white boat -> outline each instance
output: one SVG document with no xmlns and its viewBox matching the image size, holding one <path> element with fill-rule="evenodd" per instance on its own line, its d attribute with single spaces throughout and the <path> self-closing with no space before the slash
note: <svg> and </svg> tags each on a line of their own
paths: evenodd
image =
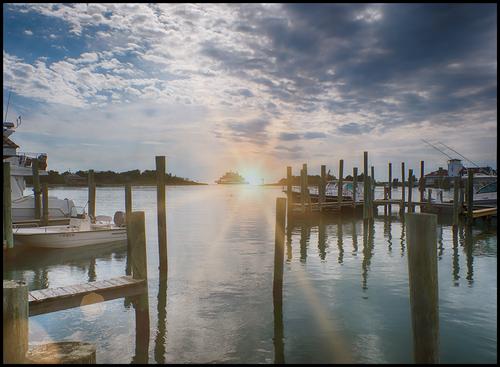
<svg viewBox="0 0 500 367">
<path fill-rule="evenodd" d="M 14 229 L 14 239 L 15 245 L 46 248 L 71 248 L 122 241 L 127 239 L 126 229 L 123 225 L 123 214 L 116 215 L 123 212 L 117 212 L 115 215 L 115 223 L 111 223 L 111 217 L 105 216 L 97 216 L 94 221 L 85 213 L 70 218 L 70 225 L 48 226 L 44 226 L 28 228 L 18 228 Z"/>
<path fill-rule="evenodd" d="M 35 219 L 35 212 L 34 195 L 23 195 L 26 188 L 25 177 L 33 175 L 32 166 L 33 159 L 38 159 L 40 163 L 39 168 L 39 176 L 47 176 L 46 167 L 47 155 L 43 153 L 24 153 L 18 152 L 19 146 L 10 139 L 10 137 L 19 125 L 15 126 L 12 122 L 3 122 L 3 162 L 10 162 L 11 178 L 10 180 L 11 184 L 12 222 Z M 75 207 L 73 200 L 60 198 L 49 196 L 48 200 L 49 210 L 49 218 L 53 219 L 69 218 L 73 207 Z"/>
<path fill-rule="evenodd" d="M 473 204 L 481 206 L 497 207 L 497 181 L 485 185 L 480 188 L 474 192 L 473 199 Z"/>
</svg>

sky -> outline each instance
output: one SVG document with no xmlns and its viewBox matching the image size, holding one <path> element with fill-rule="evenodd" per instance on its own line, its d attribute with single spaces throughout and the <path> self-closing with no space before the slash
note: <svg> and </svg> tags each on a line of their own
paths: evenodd
<svg viewBox="0 0 500 367">
<path fill-rule="evenodd" d="M 273 182 L 286 176 L 286 166 L 292 166 L 295 175 L 306 162 L 310 174 L 319 174 L 322 163 L 336 175 L 340 159 L 344 159 L 344 175 L 351 173 L 354 166 L 363 168 L 363 151 L 367 151 L 377 180 L 387 180 L 387 164 L 392 161 L 393 177 L 400 177 L 400 165 L 403 161 L 419 175 L 420 160 L 425 160 L 426 172 L 446 166 L 448 157 L 421 141 L 428 140 L 454 158 L 458 155 L 441 145 L 447 145 L 475 163 L 497 168 L 497 4 L 244 4 L 35 4 L 3 4 L 3 117 L 11 93 L 7 120 L 14 121 L 19 114 L 23 121 L 12 138 L 25 152 L 47 152 L 49 169 L 62 171 L 155 169 L 155 155 L 167 156 L 167 171 L 178 176 L 211 183 L 228 170 L 237 170 L 252 183 Z"/>
</svg>

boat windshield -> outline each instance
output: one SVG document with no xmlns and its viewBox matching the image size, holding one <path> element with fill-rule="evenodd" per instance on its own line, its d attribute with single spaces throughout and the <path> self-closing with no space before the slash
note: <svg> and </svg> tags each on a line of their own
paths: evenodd
<svg viewBox="0 0 500 367">
<path fill-rule="evenodd" d="M 77 218 L 83 218 L 85 215 L 85 208 L 80 206 L 74 206 L 71 208 L 70 217 Z"/>
<path fill-rule="evenodd" d="M 497 182 L 493 182 L 493 183 L 488 184 L 484 186 L 477 191 L 478 194 L 486 193 L 490 193 L 498 191 L 497 190 Z"/>
</svg>

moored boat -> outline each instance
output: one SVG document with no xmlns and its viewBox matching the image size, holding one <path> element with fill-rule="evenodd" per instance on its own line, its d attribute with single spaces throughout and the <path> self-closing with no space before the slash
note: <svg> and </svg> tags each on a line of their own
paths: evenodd
<svg viewBox="0 0 500 367">
<path fill-rule="evenodd" d="M 28 228 L 20 228 L 14 229 L 14 240 L 16 245 L 46 248 L 69 248 L 86 246 L 121 241 L 125 241 L 127 238 L 126 228 L 122 225 L 124 220 L 117 220 L 117 215 L 115 212 L 115 223 L 111 223 L 111 217 L 97 216 L 93 222 L 90 217 L 84 213 L 70 218 L 70 225 L 48 226 L 44 226 Z"/>
</svg>

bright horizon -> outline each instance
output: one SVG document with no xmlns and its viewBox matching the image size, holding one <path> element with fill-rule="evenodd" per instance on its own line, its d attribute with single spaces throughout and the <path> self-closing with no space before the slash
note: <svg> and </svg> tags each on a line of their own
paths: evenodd
<svg viewBox="0 0 500 367">
<path fill-rule="evenodd" d="M 294 176 L 306 162 L 309 174 L 319 174 L 322 163 L 337 176 L 339 159 L 344 159 L 344 176 L 351 174 L 354 166 L 362 173 L 363 151 L 369 151 L 369 165 L 375 166 L 376 180 L 387 180 L 387 162 L 393 162 L 393 177 L 399 178 L 401 161 L 419 175 L 420 160 L 424 160 L 426 173 L 446 166 L 448 158 L 423 142 L 422 138 L 438 145 L 453 157 L 462 158 L 438 143 L 443 143 L 479 165 L 497 168 L 497 4 L 4 4 L 3 113 L 5 117 L 8 95 L 12 91 L 7 120 L 14 121 L 21 114 L 23 123 L 11 138 L 23 151 L 48 153 L 48 168 L 61 172 L 93 169 L 116 171 L 154 169 L 156 155 L 167 156 L 167 172 L 199 182 L 212 183 L 230 169 L 238 172 L 252 184 L 272 183 L 286 176 L 286 166 L 292 166 Z"/>
</svg>

